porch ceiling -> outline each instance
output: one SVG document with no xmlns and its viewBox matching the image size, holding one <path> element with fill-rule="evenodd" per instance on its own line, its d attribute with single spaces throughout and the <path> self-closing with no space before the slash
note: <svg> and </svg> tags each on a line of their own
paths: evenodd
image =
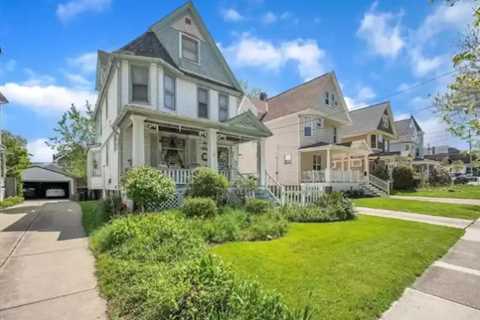
<svg viewBox="0 0 480 320">
<path fill-rule="evenodd" d="M 193 118 L 179 115 L 175 113 L 165 112 L 150 109 L 142 106 L 134 105 L 126 105 L 112 126 L 118 127 L 125 123 L 130 115 L 138 115 L 146 117 L 149 122 L 168 125 L 171 127 L 177 126 L 199 130 L 212 129 L 216 129 L 220 134 L 224 134 L 228 136 L 236 136 L 241 140 L 248 141 L 268 137 L 272 135 L 268 128 L 265 130 L 258 125 L 264 126 L 252 113 L 253 119 L 247 112 L 237 116 L 223 123 L 207 119 Z M 251 122 L 255 121 L 259 123 Z"/>
</svg>

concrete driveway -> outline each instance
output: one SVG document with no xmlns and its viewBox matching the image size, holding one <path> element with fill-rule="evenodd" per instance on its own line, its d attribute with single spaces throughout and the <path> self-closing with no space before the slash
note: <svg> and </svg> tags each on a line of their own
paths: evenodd
<svg viewBox="0 0 480 320">
<path fill-rule="evenodd" d="M 0 320 L 45 319 L 106 319 L 106 306 L 104 300 L 99 297 L 96 287 L 96 279 L 94 273 L 94 259 L 88 248 L 88 240 L 81 224 L 81 210 L 77 203 L 66 201 L 28 201 L 21 205 L 8 209 L 0 210 Z"/>
</svg>

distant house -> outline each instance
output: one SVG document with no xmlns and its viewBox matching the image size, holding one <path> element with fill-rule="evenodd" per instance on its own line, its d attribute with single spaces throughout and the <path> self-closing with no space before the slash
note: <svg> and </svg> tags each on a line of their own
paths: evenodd
<svg viewBox="0 0 480 320">
<path fill-rule="evenodd" d="M 258 145 L 259 152 L 256 173 L 260 186 L 265 184 L 265 157 L 264 140 L 272 134 L 250 111 L 240 113 L 237 108 L 244 97 L 242 89 L 193 4 L 189 2 L 152 25 L 135 39 L 113 52 L 99 52 L 97 70 L 97 89 L 99 93 L 94 112 L 96 124 L 96 140 L 89 150 L 87 162 L 88 169 L 87 180 L 88 187 L 91 191 L 106 194 L 120 191 L 120 177 L 132 168 L 145 165 L 156 168 L 174 180 L 179 191 L 191 180 L 193 168 L 204 166 L 216 170 L 231 179 L 238 173 L 238 144 L 251 141 Z"/>
<path fill-rule="evenodd" d="M 378 116 L 377 121 L 370 131 L 357 130 L 357 126 L 353 124 L 351 116 L 334 72 L 330 72 L 287 90 L 273 97 L 267 98 L 264 94 L 258 99 L 251 98 L 243 100 L 239 108 L 246 110 L 256 110 L 257 116 L 269 129 L 273 135 L 266 139 L 267 174 L 271 184 L 287 186 L 313 184 L 336 190 L 360 189 L 369 184 L 369 172 L 368 157 L 373 152 L 369 144 L 370 134 L 375 135 L 375 148 L 383 149 L 382 110 Z M 240 146 L 239 165 L 241 172 L 247 173 L 254 170 L 255 160 L 255 147 L 249 143 Z M 385 137 L 391 135 L 386 129 Z"/>
<path fill-rule="evenodd" d="M 412 115 L 410 118 L 395 121 L 395 125 L 398 135 L 398 139 L 391 142 L 391 151 L 397 151 L 402 153 L 402 155 L 409 156 L 413 159 L 423 159 L 424 153 L 424 133 L 420 126 L 416 120 Z"/>
</svg>

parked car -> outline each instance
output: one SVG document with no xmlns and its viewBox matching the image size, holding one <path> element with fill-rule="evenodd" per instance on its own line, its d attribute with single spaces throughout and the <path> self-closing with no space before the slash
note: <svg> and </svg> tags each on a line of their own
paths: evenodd
<svg viewBox="0 0 480 320">
<path fill-rule="evenodd" d="M 48 198 L 56 198 L 65 197 L 65 190 L 61 189 L 47 189 L 46 192 L 45 196 Z"/>
</svg>

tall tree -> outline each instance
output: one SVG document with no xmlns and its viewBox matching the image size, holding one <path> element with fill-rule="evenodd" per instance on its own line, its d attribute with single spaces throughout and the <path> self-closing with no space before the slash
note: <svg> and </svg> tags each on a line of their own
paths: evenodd
<svg viewBox="0 0 480 320">
<path fill-rule="evenodd" d="M 90 104 L 86 101 L 85 112 L 80 111 L 76 106 L 72 104 L 71 108 L 63 114 L 60 120 L 58 121 L 57 126 L 54 130 L 55 136 L 51 137 L 47 143 L 55 152 L 55 156 L 61 166 L 69 173 L 79 178 L 86 178 L 86 172 L 88 144 L 92 142 L 94 138 L 94 128 L 93 111 Z"/>
<path fill-rule="evenodd" d="M 21 176 L 22 171 L 27 168 L 30 164 L 29 155 L 27 149 L 27 141 L 22 137 L 18 135 L 15 135 L 6 130 L 2 130 L 2 143 L 5 148 L 6 162 L 6 177 L 17 177 L 17 194 L 21 194 L 22 191 Z"/>
<path fill-rule="evenodd" d="M 474 146 L 478 145 L 478 138 L 480 135 L 480 8 L 476 8 L 473 13 L 474 17 L 474 23 L 464 37 L 458 54 L 453 57 L 453 65 L 457 72 L 455 79 L 448 87 L 445 93 L 437 95 L 434 99 L 433 104 L 437 111 L 448 126 L 449 131 Z"/>
</svg>

